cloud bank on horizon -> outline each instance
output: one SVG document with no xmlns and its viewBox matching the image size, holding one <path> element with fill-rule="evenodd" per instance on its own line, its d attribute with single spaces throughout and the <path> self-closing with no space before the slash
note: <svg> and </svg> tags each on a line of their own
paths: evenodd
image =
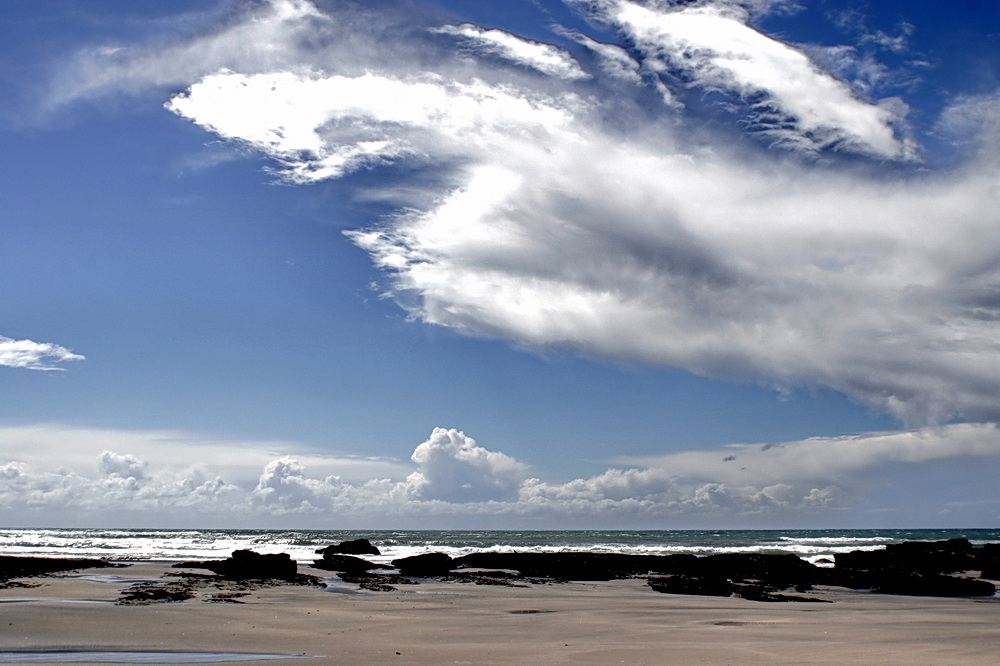
<svg viewBox="0 0 1000 666">
<path fill-rule="evenodd" d="M 383 291 L 415 319 L 475 336 L 508 340 L 529 349 L 570 348 L 592 357 L 675 367 L 719 379 L 760 382 L 779 389 L 828 387 L 914 427 L 910 431 L 678 453 L 653 459 L 623 460 L 603 474 L 571 480 L 539 480 L 525 463 L 481 445 L 459 430 L 436 428 L 407 461 L 364 461 L 364 472 L 346 479 L 341 471 L 359 463 L 257 445 L 244 470 L 220 463 L 236 445 L 213 443 L 218 459 L 182 469 L 165 459 L 144 435 L 85 457 L 62 471 L 48 470 L 25 449 L 20 461 L 0 466 L 0 507 L 39 506 L 159 512 L 190 508 L 228 518 L 258 511 L 271 516 L 557 516 L 614 521 L 670 515 L 697 518 L 834 515 L 877 486 L 875 473 L 900 466 L 922 469 L 951 460 L 997 459 L 1000 409 L 1000 237 L 996 233 L 1000 196 L 1000 92 L 946 99 L 934 129 L 964 156 L 946 169 L 927 162 L 904 99 L 883 93 L 887 69 L 847 48 L 786 43 L 754 28 L 763 15 L 797 10 L 790 1 L 566 0 L 595 27 L 594 36 L 555 26 L 549 43 L 470 23 L 440 23 L 400 7 L 270 0 L 209 33 L 155 49 L 104 49 L 82 53 L 52 94 L 52 107 L 123 91 L 163 89 L 166 109 L 226 141 L 270 158 L 276 179 L 302 186 L 372 172 L 363 198 L 388 204 L 396 212 L 346 234 L 384 273 Z M 905 33 L 870 35 L 884 50 L 906 50 Z M 17 361 L 0 340 L 0 365 L 52 367 L 41 360 Z M 80 358 L 54 344 L 46 353 L 52 362 Z M 25 433 L 5 430 L 6 441 L 22 441 Z"/>
<path fill-rule="evenodd" d="M 677 526 L 784 524 L 824 524 L 841 516 L 849 523 L 872 509 L 868 497 L 878 492 L 892 468 L 905 465 L 907 478 L 916 479 L 953 459 L 984 461 L 996 456 L 996 424 L 959 424 L 907 432 L 882 433 L 761 445 L 732 445 L 715 450 L 681 452 L 643 460 L 621 460 L 622 465 L 591 477 L 561 481 L 541 480 L 525 463 L 485 447 L 458 429 L 435 428 L 414 450 L 409 463 L 383 459 L 343 458 L 320 452 L 306 453 L 292 443 L 212 440 L 174 432 L 119 431 L 39 425 L 0 428 L 0 442 L 20 460 L 0 465 L 0 508 L 28 524 L 70 525 L 93 515 L 114 515 L 119 522 L 171 521 L 190 526 L 189 515 L 199 515 L 200 524 L 311 527 L 327 525 L 364 528 L 484 526 L 546 525 L 628 527 L 669 522 Z M 949 501 L 923 521 L 947 520 L 949 513 L 968 510 L 965 502 Z M 51 469 L 51 447 L 63 452 L 60 469 Z M 100 446 L 124 447 L 142 454 L 120 453 Z"/>
</svg>

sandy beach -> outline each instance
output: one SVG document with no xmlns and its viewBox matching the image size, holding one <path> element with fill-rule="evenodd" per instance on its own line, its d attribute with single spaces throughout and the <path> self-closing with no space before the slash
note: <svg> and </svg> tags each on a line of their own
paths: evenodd
<svg viewBox="0 0 1000 666">
<path fill-rule="evenodd" d="M 30 651 L 64 652 L 124 651 L 175 652 L 174 663 L 181 663 L 184 653 L 246 653 L 308 657 L 310 663 L 353 664 L 773 664 L 777 663 L 952 664 L 994 664 L 1000 639 L 1000 600 L 927 598 L 867 594 L 836 588 L 820 588 L 808 593 L 833 603 L 769 603 L 730 598 L 671 595 L 654 592 L 640 579 L 508 587 L 427 581 L 391 592 L 364 592 L 342 582 L 331 591 L 319 587 L 286 585 L 250 590 L 234 604 L 207 601 L 220 590 L 208 587 L 187 601 L 131 606 L 114 604 L 131 579 L 155 580 L 177 571 L 160 562 L 144 562 L 125 568 L 84 570 L 60 576 L 23 579 L 38 586 L 0 589 L 0 655 L 5 663 L 29 663 Z M 301 566 L 300 571 L 336 581 L 335 575 Z"/>
</svg>

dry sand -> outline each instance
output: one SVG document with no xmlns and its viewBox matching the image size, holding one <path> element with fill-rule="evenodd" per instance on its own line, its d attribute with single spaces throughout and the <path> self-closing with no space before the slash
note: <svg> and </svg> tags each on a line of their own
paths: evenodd
<svg viewBox="0 0 1000 666">
<path fill-rule="evenodd" d="M 654 592 L 641 580 L 535 585 L 527 588 L 432 582 L 355 596 L 311 587 L 285 586 L 255 590 L 239 604 L 205 602 L 205 595 L 187 601 L 139 606 L 114 605 L 124 584 L 59 577 L 30 579 L 41 587 L 0 589 L 0 656 L 23 650 L 121 650 L 268 653 L 317 657 L 300 663 L 361 664 L 839 664 L 1000 664 L 1000 601 L 886 596 L 826 588 L 809 593 L 835 603 L 764 603 L 739 599 L 670 595 Z M 82 573 L 156 579 L 171 570 L 163 563 L 141 563 L 125 569 L 90 570 Z M 303 572 L 329 578 L 329 573 L 302 568 Z M 293 660 L 242 663 L 297 663 Z"/>
</svg>

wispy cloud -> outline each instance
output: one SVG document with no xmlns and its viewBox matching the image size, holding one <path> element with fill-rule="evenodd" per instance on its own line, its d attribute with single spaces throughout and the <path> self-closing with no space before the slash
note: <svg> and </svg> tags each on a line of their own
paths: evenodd
<svg viewBox="0 0 1000 666">
<path fill-rule="evenodd" d="M 555 46 L 524 39 L 505 31 L 496 29 L 485 29 L 472 24 L 464 24 L 455 26 L 449 25 L 436 28 L 432 32 L 452 36 L 467 44 L 470 48 L 485 54 L 491 54 L 551 76 L 564 79 L 585 79 L 590 77 L 569 54 Z"/>
<path fill-rule="evenodd" d="M 777 144 L 788 144 L 796 150 L 820 150 L 833 147 L 890 159 L 914 159 L 915 147 L 897 137 L 893 125 L 898 120 L 887 109 L 858 100 L 842 82 L 819 69 L 803 52 L 758 32 L 744 23 L 740 14 L 734 14 L 728 4 L 699 6 L 681 11 L 658 11 L 633 2 L 608 0 L 603 9 L 604 19 L 613 22 L 648 60 L 658 61 L 663 69 L 669 68 L 694 87 L 728 93 L 751 105 L 750 123 Z"/>
<path fill-rule="evenodd" d="M 297 64 L 302 53 L 300 42 L 316 25 L 329 20 L 309 0 L 276 0 L 260 4 L 254 3 L 250 12 L 239 15 L 221 28 L 209 28 L 207 33 L 170 43 L 100 44 L 80 52 L 66 65 L 52 83 L 47 102 L 48 108 L 56 108 L 78 100 L 98 97 L 112 91 L 134 93 L 155 86 L 169 90 L 183 88 L 201 76 L 227 67 L 239 70 L 268 71 Z"/>
<path fill-rule="evenodd" d="M 68 349 L 53 343 L 43 343 L 25 339 L 18 340 L 0 335 L 0 366 L 46 371 L 57 371 L 65 369 L 55 365 L 69 361 L 84 360 L 84 356 L 72 352 Z"/>
</svg>

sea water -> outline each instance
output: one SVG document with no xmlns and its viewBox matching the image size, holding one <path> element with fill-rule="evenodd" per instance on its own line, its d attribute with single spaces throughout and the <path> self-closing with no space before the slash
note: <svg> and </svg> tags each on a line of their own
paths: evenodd
<svg viewBox="0 0 1000 666">
<path fill-rule="evenodd" d="M 115 560 L 154 560 L 177 561 L 227 558 L 234 550 L 247 549 L 262 553 L 286 553 L 302 563 L 316 559 L 316 550 L 346 540 L 367 538 L 382 552 L 381 556 L 365 556 L 378 563 L 427 552 L 443 552 L 455 558 L 475 551 L 522 552 L 578 552 L 662 555 L 684 553 L 702 555 L 721 553 L 790 553 L 817 564 L 845 551 L 878 549 L 892 543 L 967 538 L 975 545 L 1000 541 L 1000 529 L 970 529 L 939 530 L 906 529 L 820 530 L 716 530 L 508 531 L 453 531 L 221 530 L 0 528 L 0 555 L 103 558 Z"/>
</svg>

